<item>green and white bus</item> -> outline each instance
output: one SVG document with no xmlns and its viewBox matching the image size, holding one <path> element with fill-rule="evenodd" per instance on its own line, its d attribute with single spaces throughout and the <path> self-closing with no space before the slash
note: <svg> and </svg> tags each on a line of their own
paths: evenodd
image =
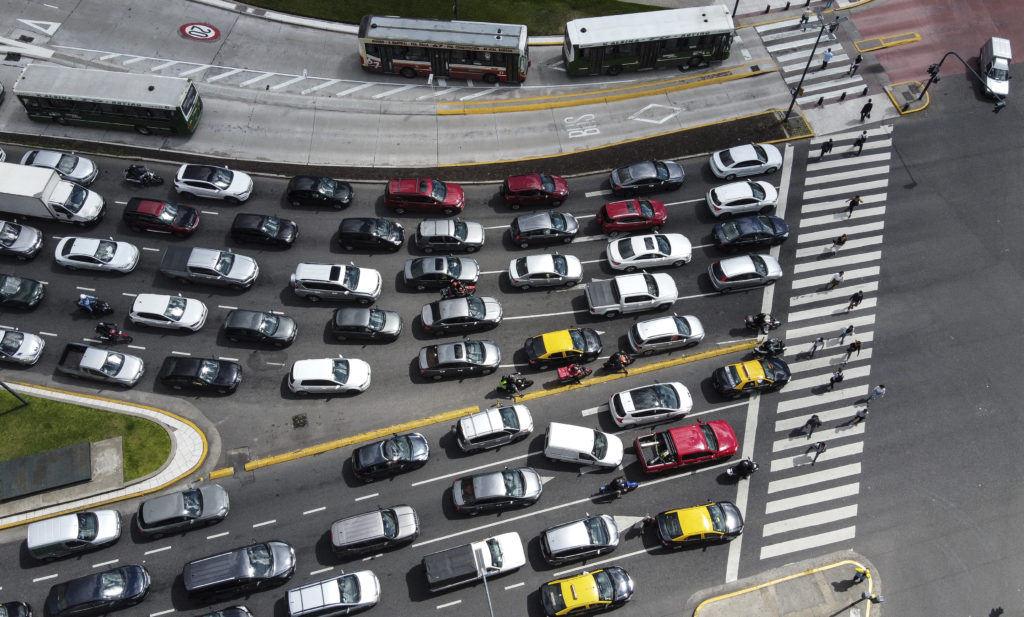
<svg viewBox="0 0 1024 617">
<path fill-rule="evenodd" d="M 623 71 L 638 71 L 670 66 L 675 66 L 682 70 L 704 66 L 713 61 L 728 59 L 735 28 L 730 12 L 723 4 L 703 7 L 676 9 L 578 19 L 567 22 L 563 48 L 564 68 L 569 76 L 599 75 L 603 74 L 616 75 Z"/>
<path fill-rule="evenodd" d="M 25 68 L 13 87 L 13 92 L 27 111 L 30 119 L 38 121 L 51 121 L 64 125 L 78 125 L 105 128 L 133 129 L 144 135 L 156 133 L 189 134 L 194 132 L 202 114 L 203 104 L 194 83 L 186 78 L 85 69 L 43 64 L 31 64 Z"/>
</svg>

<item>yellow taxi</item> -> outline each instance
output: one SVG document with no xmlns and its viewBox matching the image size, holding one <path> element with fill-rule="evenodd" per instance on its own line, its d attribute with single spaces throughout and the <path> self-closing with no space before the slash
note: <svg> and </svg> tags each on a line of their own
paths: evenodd
<svg viewBox="0 0 1024 617">
<path fill-rule="evenodd" d="M 543 371 L 550 366 L 560 366 L 578 362 L 588 362 L 596 358 L 602 352 L 602 345 L 599 334 L 594 330 L 589 328 L 573 328 L 538 335 L 527 339 L 524 345 L 530 365 Z"/>
<path fill-rule="evenodd" d="M 671 548 L 730 540 L 741 534 L 743 527 L 743 520 L 741 512 L 732 502 L 722 501 L 686 508 L 666 511 L 657 515 L 655 521 L 659 540 L 665 546 Z"/>
<path fill-rule="evenodd" d="M 618 608 L 632 597 L 634 585 L 632 580 L 623 568 L 612 566 L 592 572 L 583 572 L 573 577 L 551 581 L 541 587 L 540 596 L 546 615 L 550 617 L 588 614 Z"/>
<path fill-rule="evenodd" d="M 716 369 L 712 375 L 712 385 L 722 396 L 736 397 L 754 392 L 758 392 L 779 390 L 791 380 L 791 372 L 786 362 L 777 357 L 768 357 L 729 365 Z"/>
</svg>

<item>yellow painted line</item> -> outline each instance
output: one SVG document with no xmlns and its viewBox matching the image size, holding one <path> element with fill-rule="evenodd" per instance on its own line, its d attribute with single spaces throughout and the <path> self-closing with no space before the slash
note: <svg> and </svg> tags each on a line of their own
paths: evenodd
<svg viewBox="0 0 1024 617">
<path fill-rule="evenodd" d="M 860 52 L 868 52 L 891 47 L 918 42 L 922 40 L 920 34 L 912 32 L 884 37 L 879 37 L 857 41 L 855 43 L 855 48 Z"/>
<path fill-rule="evenodd" d="M 930 103 L 930 95 L 925 93 L 923 101 L 924 102 L 912 109 L 908 108 L 912 105 L 917 102 L 915 98 L 914 102 L 908 101 L 902 104 L 897 102 L 892 93 L 892 89 L 903 84 L 916 84 L 921 91 L 925 87 L 919 81 L 907 81 L 885 87 L 886 94 L 898 112 L 902 115 L 919 112 L 927 108 Z"/>
<path fill-rule="evenodd" d="M 528 46 L 532 47 L 551 46 L 561 46 L 563 43 L 563 41 L 557 41 L 545 42 L 528 42 Z"/>
<path fill-rule="evenodd" d="M 209 479 L 218 479 L 233 476 L 235 470 L 231 467 L 223 468 L 212 471 L 209 475 Z"/>
</svg>

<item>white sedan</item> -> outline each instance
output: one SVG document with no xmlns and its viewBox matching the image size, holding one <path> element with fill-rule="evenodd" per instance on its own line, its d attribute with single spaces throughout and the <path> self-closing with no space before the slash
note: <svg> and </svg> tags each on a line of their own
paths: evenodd
<svg viewBox="0 0 1024 617">
<path fill-rule="evenodd" d="M 366 391 L 371 382 L 371 367 L 367 362 L 357 359 L 339 357 L 331 358 L 301 360 L 294 362 L 288 377 L 288 388 L 297 395 L 317 394 L 342 394 Z"/>
<path fill-rule="evenodd" d="M 692 398 L 687 387 L 678 382 L 669 382 L 642 386 L 614 394 L 609 398 L 609 411 L 617 427 L 623 427 L 660 422 L 688 414 L 693 406 Z"/>
<path fill-rule="evenodd" d="M 58 244 L 55 250 L 55 259 L 58 264 L 73 270 L 82 269 L 128 273 L 132 271 L 138 263 L 140 253 L 136 246 L 126 242 L 79 237 L 65 237 Z"/>
<path fill-rule="evenodd" d="M 549 254 L 538 254 L 512 259 L 509 264 L 508 276 L 512 286 L 525 290 L 533 287 L 572 286 L 578 283 L 582 278 L 582 266 L 580 260 L 576 257 L 571 255 Z"/>
<path fill-rule="evenodd" d="M 630 272 L 646 268 L 664 266 L 680 266 L 690 262 L 692 258 L 691 242 L 683 234 L 670 233 L 668 234 L 653 234 L 628 237 L 610 241 L 607 246 L 606 254 L 609 265 L 614 269 Z"/>
<path fill-rule="evenodd" d="M 179 168 L 174 180 L 175 191 L 187 198 L 201 197 L 215 199 L 221 199 L 232 204 L 236 204 L 246 201 L 251 195 L 253 188 L 253 180 L 249 175 L 223 167 L 209 165 L 185 164 Z"/>
<path fill-rule="evenodd" d="M 770 144 L 747 144 L 720 151 L 713 153 L 709 161 L 711 169 L 716 177 L 731 180 L 737 177 L 755 175 L 763 173 L 770 174 L 775 173 L 782 165 L 782 156 L 778 148 Z"/>
<path fill-rule="evenodd" d="M 718 218 L 726 219 L 736 214 L 754 213 L 758 212 L 764 214 L 771 212 L 777 206 L 778 198 L 778 193 L 774 186 L 767 182 L 761 181 L 742 181 L 731 183 L 710 189 L 706 195 L 706 202 L 712 215 Z"/>
<path fill-rule="evenodd" d="M 128 317 L 132 323 L 148 325 L 154 327 L 196 332 L 205 324 L 208 312 L 205 303 L 195 299 L 161 294 L 139 294 L 136 298 Z"/>
<path fill-rule="evenodd" d="M 31 333 L 16 330 L 2 329 L 0 333 L 0 360 L 30 366 L 37 363 L 46 344 L 41 337 Z"/>
</svg>

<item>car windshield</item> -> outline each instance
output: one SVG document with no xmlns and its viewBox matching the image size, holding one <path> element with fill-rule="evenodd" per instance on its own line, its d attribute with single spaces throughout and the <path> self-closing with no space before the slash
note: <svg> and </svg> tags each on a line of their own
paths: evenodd
<svg viewBox="0 0 1024 617">
<path fill-rule="evenodd" d="M 467 341 L 464 345 L 467 360 L 475 364 L 479 364 L 483 362 L 485 358 L 485 352 L 484 345 L 478 341 Z"/>
<path fill-rule="evenodd" d="M 332 373 L 335 381 L 342 384 L 347 383 L 350 370 L 349 361 L 344 359 L 334 359 Z"/>
<path fill-rule="evenodd" d="M 691 332 L 688 322 L 678 316 L 674 316 L 673 319 L 675 323 L 677 330 L 679 334 L 684 336 L 688 336 Z"/>
<path fill-rule="evenodd" d="M 198 378 L 202 381 L 208 383 L 213 383 L 216 379 L 220 369 L 219 363 L 209 360 L 203 360 L 201 363 L 198 374 Z"/>
<path fill-rule="evenodd" d="M 758 200 L 762 200 L 765 198 L 766 194 L 765 190 L 763 189 L 761 185 L 755 182 L 751 182 L 747 184 L 750 187 L 753 197 Z"/>
<path fill-rule="evenodd" d="M 376 309 L 370 309 L 369 311 L 368 328 L 373 331 L 379 331 L 383 329 L 386 319 L 386 315 L 382 310 Z"/>
<path fill-rule="evenodd" d="M 466 223 L 462 221 L 456 220 L 454 223 L 454 234 L 457 239 L 465 241 L 468 236 L 468 227 Z"/>
<path fill-rule="evenodd" d="M 453 277 L 460 277 L 462 268 L 462 263 L 460 259 L 451 258 L 447 260 L 447 274 Z"/>
<path fill-rule="evenodd" d="M 649 295 L 657 297 L 658 293 L 658 286 L 654 277 L 650 275 L 645 275 L 645 281 Z"/>
<path fill-rule="evenodd" d="M 707 512 L 711 520 L 714 531 L 721 533 L 726 532 L 726 519 L 724 511 L 720 505 L 714 503 L 707 506 Z"/>
<path fill-rule="evenodd" d="M 492 538 L 487 541 L 487 546 L 490 553 L 491 560 L 493 567 L 501 568 L 503 563 L 503 553 L 499 542 L 496 539 Z"/>
<path fill-rule="evenodd" d="M 1009 79 L 1009 75 L 1008 70 L 1000 68 L 994 67 L 988 72 L 987 76 L 991 79 L 1001 81 L 1006 81 Z"/>
<path fill-rule="evenodd" d="M 578 329 L 569 330 L 569 333 L 572 344 L 573 349 L 582 351 L 586 348 L 585 338 L 582 332 Z"/>
<path fill-rule="evenodd" d="M 754 144 L 753 147 L 755 154 L 756 158 L 762 163 L 767 162 L 768 158 L 766 150 L 762 146 Z"/>
<path fill-rule="evenodd" d="M 177 215 L 179 209 L 176 204 L 168 203 L 164 203 L 157 220 L 164 224 L 171 224 Z"/>
<path fill-rule="evenodd" d="M 78 213 L 84 205 L 88 194 L 88 190 L 77 184 L 72 184 L 72 187 L 69 198 L 65 204 L 66 209 L 73 213 Z"/>
<path fill-rule="evenodd" d="M 391 222 L 385 219 L 376 219 L 371 223 L 371 227 L 374 228 L 373 234 L 380 237 L 387 237 L 391 236 L 392 226 Z"/>
<path fill-rule="evenodd" d="M 393 510 L 387 509 L 389 510 L 381 510 L 380 514 L 382 521 L 383 532 L 386 538 L 393 538 L 397 537 L 398 527 L 398 519 L 396 514 Z"/>
<path fill-rule="evenodd" d="M 360 271 L 357 267 L 346 267 L 345 270 L 342 283 L 345 288 L 352 290 L 356 289 L 359 281 Z"/>
<path fill-rule="evenodd" d="M 703 423 L 699 425 L 704 436 L 708 451 L 711 452 L 717 452 L 719 448 L 717 438 L 713 430 L 709 424 Z"/>
<path fill-rule="evenodd" d="M 235 254 L 223 250 L 219 255 L 214 269 L 222 275 L 226 275 L 230 273 L 232 267 L 235 260 Z"/>
<path fill-rule="evenodd" d="M 320 178 L 316 187 L 316 191 L 327 196 L 333 196 L 337 191 L 338 187 L 338 183 L 334 180 L 330 178 Z"/>
<path fill-rule="evenodd" d="M 406 436 L 400 436 L 383 442 L 383 453 L 385 458 L 391 461 L 408 460 L 411 458 L 412 446 L 410 439 Z"/>
<path fill-rule="evenodd" d="M 594 445 L 591 454 L 598 460 L 603 459 L 607 453 L 608 447 L 607 435 L 597 431 L 593 431 L 594 439 Z"/>
<path fill-rule="evenodd" d="M 597 591 L 598 599 L 603 602 L 611 602 L 614 597 L 614 582 L 611 577 L 607 572 L 603 570 L 593 573 L 593 579 L 597 587 Z"/>
<path fill-rule="evenodd" d="M 768 268 L 763 258 L 757 255 L 750 255 L 751 262 L 756 273 L 762 277 L 767 276 L 768 272 Z"/>
<path fill-rule="evenodd" d="M 776 226 L 770 217 L 761 215 L 754 218 L 751 222 L 753 226 L 757 228 L 757 231 L 763 232 L 774 233 L 777 231 Z"/>
<path fill-rule="evenodd" d="M 660 161 L 655 161 L 654 165 L 655 167 L 657 178 L 661 180 L 665 180 L 669 178 L 669 171 L 667 165 Z"/>
<path fill-rule="evenodd" d="M 169 297 L 168 304 L 163 314 L 171 320 L 174 321 L 178 321 L 183 317 L 187 301 L 185 298 L 178 296 L 173 297 Z"/>
<path fill-rule="evenodd" d="M 552 230 L 560 231 L 564 231 L 567 226 L 566 220 L 564 215 L 559 213 L 553 213 L 549 215 Z"/>
<path fill-rule="evenodd" d="M 656 244 L 658 252 L 664 255 L 669 255 L 671 252 L 671 248 L 670 243 L 665 235 L 657 235 L 653 237 L 653 244 Z"/>
<path fill-rule="evenodd" d="M 771 362 L 765 359 L 760 359 L 760 365 L 761 367 L 766 379 L 773 382 L 776 381 L 782 377 L 782 372 Z"/>
<path fill-rule="evenodd" d="M 639 213 L 643 216 L 648 219 L 653 219 L 655 215 L 654 208 L 650 202 L 645 200 L 642 200 L 638 202 L 639 204 Z"/>
<path fill-rule="evenodd" d="M 74 170 L 78 162 L 78 157 L 70 154 L 61 154 L 54 168 L 63 175 L 71 174 Z"/>
<path fill-rule="evenodd" d="M 504 427 L 509 430 L 518 430 L 520 427 L 519 419 L 513 407 L 499 407 L 499 413 Z"/>
<path fill-rule="evenodd" d="M 126 581 L 123 573 L 119 570 L 113 570 L 104 572 L 100 575 L 100 587 L 99 585 L 100 596 L 105 599 L 117 599 L 123 596 L 126 590 Z"/>
<path fill-rule="evenodd" d="M 553 179 L 550 175 L 544 174 L 540 174 L 540 178 L 541 182 L 542 190 L 549 193 L 554 192 L 555 188 L 555 183 Z"/>
<path fill-rule="evenodd" d="M 525 493 L 525 482 L 521 473 L 516 470 L 506 470 L 502 472 L 506 495 L 514 497 L 522 497 Z"/>
<path fill-rule="evenodd" d="M 553 269 L 555 273 L 562 276 L 567 275 L 568 270 L 567 265 L 567 260 L 564 256 L 558 255 L 552 256 L 553 265 Z"/>
<path fill-rule="evenodd" d="M 345 575 L 336 579 L 340 594 L 340 602 L 346 604 L 351 604 L 359 601 L 359 584 L 356 575 Z"/>
<path fill-rule="evenodd" d="M 77 514 L 79 532 L 78 533 L 78 539 L 87 542 L 93 541 L 98 536 L 98 517 L 93 513 L 85 512 Z"/>
<path fill-rule="evenodd" d="M 94 255 L 96 259 L 104 263 L 109 263 L 116 253 L 117 243 L 113 241 L 105 240 L 99 241 L 99 243 Z"/>
<path fill-rule="evenodd" d="M 604 545 L 608 543 L 609 539 L 608 532 L 602 519 L 598 517 L 594 517 L 586 520 L 584 522 L 588 535 L 591 544 L 598 545 Z"/>
<path fill-rule="evenodd" d="M 543 592 L 545 596 L 544 601 L 545 605 L 551 607 L 552 612 L 556 614 L 564 610 L 566 607 L 562 593 L 561 584 L 549 584 L 544 586 L 544 590 Z"/>
<path fill-rule="evenodd" d="M 739 226 L 733 221 L 729 221 L 722 224 L 721 228 L 723 233 L 724 238 L 728 241 L 732 241 L 738 238 L 740 234 Z"/>
<path fill-rule="evenodd" d="M 7 355 L 14 355 L 20 348 L 24 339 L 24 334 L 20 332 L 9 331 L 5 331 L 0 339 L 0 353 Z"/>
<path fill-rule="evenodd" d="M 259 544 L 246 548 L 249 563 L 252 569 L 252 573 L 255 578 L 266 578 L 271 574 L 272 564 L 272 556 L 268 546 L 265 544 Z"/>
<path fill-rule="evenodd" d="M 114 377 L 119 373 L 124 364 L 125 358 L 123 354 L 110 352 L 107 355 L 103 364 L 100 369 L 103 374 Z"/>
<path fill-rule="evenodd" d="M 424 181 L 421 185 L 421 191 L 429 193 L 436 201 L 443 202 L 446 196 L 447 190 L 446 186 L 443 182 L 436 180 Z"/>
<path fill-rule="evenodd" d="M 272 237 L 276 237 L 281 227 L 281 221 L 278 217 L 272 216 L 267 216 L 262 219 L 260 227 L 260 231 L 266 235 Z"/>
<path fill-rule="evenodd" d="M 633 391 L 631 395 L 635 409 L 640 410 L 657 408 L 668 409 L 677 409 L 679 406 L 679 398 L 674 388 L 661 384 L 646 387 Z"/>
<path fill-rule="evenodd" d="M 200 490 L 196 489 L 190 489 L 182 492 L 183 505 L 186 515 L 193 518 L 200 516 L 202 513 L 202 494 Z"/>
<path fill-rule="evenodd" d="M 274 334 L 278 330 L 280 323 L 279 316 L 269 313 L 262 314 L 261 320 L 257 328 L 261 334 L 269 336 Z"/>
<path fill-rule="evenodd" d="M 6 247 L 10 247 L 18 238 L 22 229 L 20 225 L 4 222 L 0 222 L 0 243 L 1 244 Z"/>
<path fill-rule="evenodd" d="M 480 298 L 474 297 L 470 297 L 465 300 L 467 300 L 468 316 L 472 319 L 483 319 L 486 314 L 485 306 L 483 300 Z"/>
</svg>

